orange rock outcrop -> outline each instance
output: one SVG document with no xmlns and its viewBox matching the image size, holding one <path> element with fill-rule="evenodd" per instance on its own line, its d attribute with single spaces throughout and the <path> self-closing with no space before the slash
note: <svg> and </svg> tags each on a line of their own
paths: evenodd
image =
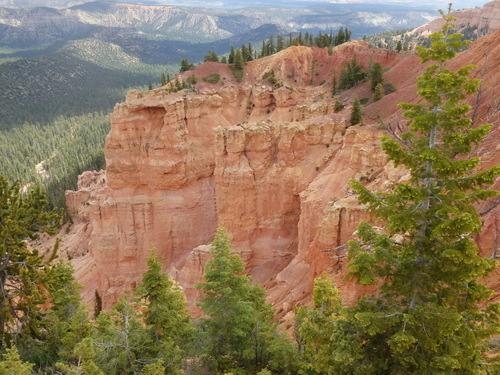
<svg viewBox="0 0 500 375">
<path fill-rule="evenodd" d="M 80 178 L 78 192 L 67 192 L 67 205 L 74 222 L 69 234 L 64 235 L 63 250 L 71 254 L 78 278 L 85 286 L 85 297 L 90 303 L 96 290 L 107 308 L 126 290 L 133 289 L 140 281 L 150 249 L 155 247 L 162 256 L 166 271 L 184 288 L 193 312 L 198 294 L 193 285 L 200 282 L 210 243 L 218 226 L 225 226 L 233 239 L 234 249 L 245 259 L 248 273 L 267 289 L 269 301 L 286 313 L 296 304 L 309 301 L 313 279 L 325 271 L 337 282 L 347 303 L 352 303 L 362 291 L 342 280 L 346 273 L 345 260 L 325 251 L 346 243 L 360 220 L 368 218 L 349 188 L 349 178 L 356 178 L 375 190 L 388 189 L 405 176 L 405 172 L 388 163 L 379 146 L 379 137 L 388 132 L 378 124 L 380 114 L 387 124 L 395 124 L 402 117 L 397 103 L 417 101 L 415 80 L 425 69 L 413 53 L 375 49 L 358 40 L 338 47 L 329 55 L 326 48 L 291 47 L 272 56 L 247 63 L 240 83 L 225 64 L 205 63 L 179 76 L 182 81 L 194 74 L 198 82 L 194 89 L 168 94 L 165 87 L 146 92 L 130 92 L 125 101 L 117 105 L 112 116 L 112 127 L 105 146 L 107 171 L 85 173 Z M 368 81 L 331 99 L 331 78 L 354 53 L 365 68 L 379 61 L 386 68 L 384 78 L 399 90 L 365 107 L 365 126 L 349 126 L 350 105 L 354 97 L 372 97 Z M 500 77 L 500 31 L 478 41 L 454 60 L 452 66 L 461 66 L 472 63 L 483 66 L 485 50 L 488 56 L 483 92 L 491 98 Z M 500 245 L 500 217 L 497 210 L 485 216 L 485 231 L 478 239 L 483 254 L 489 257 Z M 499 126 L 495 123 L 494 131 L 482 150 L 490 164 L 500 161 Z M 215 72 L 221 77 L 215 85 L 202 79 Z M 337 99 L 345 102 L 346 108 L 336 114 L 333 103 Z M 487 102 L 480 107 L 478 121 L 486 121 Z M 500 291 L 497 277 L 488 282 Z M 272 71 L 276 84 L 263 76 Z"/>
</svg>

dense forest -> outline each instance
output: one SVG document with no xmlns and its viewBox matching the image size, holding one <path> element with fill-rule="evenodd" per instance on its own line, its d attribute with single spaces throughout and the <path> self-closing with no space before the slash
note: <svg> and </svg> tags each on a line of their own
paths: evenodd
<svg viewBox="0 0 500 375">
<path fill-rule="evenodd" d="M 64 207 L 64 190 L 76 188 L 77 178 L 83 171 L 105 168 L 104 151 L 104 140 L 110 129 L 109 115 L 116 103 L 122 101 L 128 89 L 133 88 L 146 89 L 149 81 L 159 86 L 162 74 L 178 70 L 176 65 L 149 65 L 125 53 L 119 47 L 93 39 L 83 39 L 70 42 L 47 56 L 15 60 L 5 59 L 0 62 L 0 83 L 2 87 L 0 115 L 0 154 L 3 159 L 0 172 L 10 180 L 19 180 L 24 187 L 34 183 L 45 186 L 52 207 Z"/>
</svg>

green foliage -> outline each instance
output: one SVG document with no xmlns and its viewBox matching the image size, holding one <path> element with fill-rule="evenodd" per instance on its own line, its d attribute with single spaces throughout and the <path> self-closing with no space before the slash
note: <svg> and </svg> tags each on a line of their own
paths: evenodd
<svg viewBox="0 0 500 375">
<path fill-rule="evenodd" d="M 385 95 L 388 95 L 398 90 L 397 89 L 392 83 L 385 83 L 383 86 Z"/>
<path fill-rule="evenodd" d="M 0 236 L 2 240 L 0 244 L 0 349 L 22 338 L 37 334 L 41 323 L 41 306 L 46 300 L 44 286 L 47 281 L 48 264 L 53 258 L 57 249 L 57 241 L 53 256 L 46 262 L 43 255 L 39 254 L 38 250 L 28 248 L 26 240 L 36 238 L 39 233 L 55 234 L 55 230 L 59 225 L 61 216 L 58 210 L 46 211 L 47 202 L 44 192 L 38 186 L 24 194 L 20 192 L 20 185 L 16 182 L 11 184 L 0 174 Z"/>
<path fill-rule="evenodd" d="M 184 295 L 180 289 L 167 275 L 161 271 L 162 265 L 154 248 L 148 260 L 148 270 L 143 274 L 142 282 L 138 287 L 136 293 L 140 300 L 139 305 L 144 312 L 142 317 L 149 340 L 144 350 L 150 359 L 162 359 L 162 365 L 167 367 L 168 373 L 173 374 L 177 373 L 183 359 L 183 352 L 192 341 L 194 330 L 192 326 Z"/>
<path fill-rule="evenodd" d="M 359 124 L 362 120 L 362 116 L 361 103 L 359 99 L 355 98 L 353 102 L 353 105 L 351 109 L 350 122 L 351 125 L 354 125 Z"/>
<path fill-rule="evenodd" d="M 354 54 L 350 62 L 347 62 L 345 66 L 342 66 L 340 74 L 339 83 L 339 90 L 345 90 L 355 86 L 358 82 L 362 81 L 366 78 L 367 74 L 360 65 L 357 60 L 357 56 Z"/>
<path fill-rule="evenodd" d="M 270 322 L 273 315 L 270 305 L 266 303 L 264 290 L 259 286 L 252 284 L 249 276 L 242 275 L 244 268 L 243 261 L 239 255 L 232 253 L 228 237 L 223 229 L 219 229 L 212 244 L 211 253 L 212 257 L 205 266 L 204 283 L 195 285 L 203 294 L 198 303 L 207 317 L 199 320 L 203 359 L 214 369 L 219 371 L 228 370 L 238 365 L 245 367 L 254 366 L 258 368 L 264 367 L 269 359 L 268 340 L 274 336 L 275 328 Z"/>
<path fill-rule="evenodd" d="M 85 338 L 90 336 L 92 332 L 92 327 L 90 323 L 86 307 L 83 302 L 80 292 L 83 287 L 75 281 L 74 274 L 74 270 L 71 264 L 59 262 L 52 268 L 48 277 L 47 289 L 50 293 L 52 306 L 46 312 L 44 319 L 48 322 L 44 346 L 63 360 L 67 360 L 71 357 L 73 349 Z"/>
<path fill-rule="evenodd" d="M 236 69 L 233 67 L 231 67 L 232 72 L 234 76 L 238 83 L 242 81 L 244 75 L 244 71 L 242 70 Z"/>
<path fill-rule="evenodd" d="M 328 372 L 329 368 L 335 367 L 335 364 L 338 360 L 335 350 L 338 343 L 333 338 L 331 334 L 331 328 L 336 325 L 341 316 L 342 303 L 339 292 L 330 279 L 325 274 L 320 278 L 315 279 L 313 293 L 314 309 L 304 306 L 295 309 L 296 316 L 294 335 L 299 347 L 301 366 L 303 373 L 323 374 Z"/>
<path fill-rule="evenodd" d="M 377 61 L 371 68 L 369 73 L 371 81 L 371 90 L 375 90 L 378 84 L 382 84 L 383 82 L 383 69 L 382 65 L 378 62 Z"/>
<path fill-rule="evenodd" d="M 64 190 L 75 190 L 77 186 L 77 176 L 86 170 L 97 170 L 105 168 L 104 151 L 104 140 L 110 129 L 110 123 L 109 116 L 103 113 L 91 113 L 76 117 L 58 117 L 50 124 L 44 126 L 32 124 L 26 124 L 6 132 L 0 132 L 0 156 L 4 161 L 0 166 L 0 173 L 11 180 L 18 179 L 23 186 L 34 183 L 43 184 L 46 189 L 51 207 L 63 207 L 65 203 Z"/>
<path fill-rule="evenodd" d="M 205 57 L 204 60 L 204 62 L 219 62 L 219 58 L 216 52 L 212 51 L 209 51 Z"/>
<path fill-rule="evenodd" d="M 193 86 L 196 85 L 197 81 L 197 79 L 195 75 L 193 73 L 193 75 L 187 78 L 187 80 L 188 84 Z"/>
<path fill-rule="evenodd" d="M 263 75 L 262 80 L 267 80 L 270 84 L 274 84 L 273 85 L 277 83 L 277 81 L 275 77 L 274 70 L 268 72 Z"/>
<path fill-rule="evenodd" d="M 220 75 L 217 73 L 213 73 L 206 77 L 201 78 L 204 79 L 202 80 L 208 83 L 214 84 L 218 83 L 220 79 Z"/>
<path fill-rule="evenodd" d="M 383 97 L 383 85 L 380 83 L 376 86 L 375 91 L 372 97 L 372 100 L 375 102 L 379 100 Z"/>
<path fill-rule="evenodd" d="M 194 68 L 194 64 L 190 64 L 187 60 L 188 59 L 182 59 L 180 67 L 180 71 L 181 73 L 186 71 L 191 70 Z"/>
<path fill-rule="evenodd" d="M 398 40 L 396 47 L 396 51 L 401 52 L 403 48 L 401 40 Z"/>
<path fill-rule="evenodd" d="M 153 249 L 148 261 L 148 269 L 143 275 L 142 283 L 138 287 L 136 293 L 138 299 L 121 298 L 109 313 L 101 312 L 96 320 L 96 333 L 94 337 L 95 357 L 95 363 L 107 374 L 132 374 L 142 372 L 155 374 L 162 370 L 161 374 L 179 374 L 184 373 L 180 370 L 185 354 L 185 350 L 191 341 L 193 333 L 185 298 L 180 290 L 167 275 L 161 271 L 162 265 L 156 253 Z"/>
<path fill-rule="evenodd" d="M 157 82 L 162 70 L 175 68 L 171 66 L 147 65 L 125 54 L 115 52 L 118 50 L 100 41 L 96 46 L 87 39 L 69 42 L 62 50 L 43 57 L 24 59 L 10 63 L 0 64 L 0 87 L 2 87 L 2 106 L 0 106 L 0 131 L 13 129 L 26 123 L 44 125 L 51 123 L 60 116 L 79 116 L 93 112 L 109 112 L 117 102 L 121 101 L 129 88 L 142 86 L 149 81 Z"/>
<path fill-rule="evenodd" d="M 17 351 L 16 347 L 12 347 L 7 349 L 5 354 L 0 362 L 0 375 L 27 375 L 31 374 L 32 369 L 34 366 L 33 364 L 22 362 Z"/>
<path fill-rule="evenodd" d="M 430 49 L 418 48 L 422 62 L 434 62 L 418 80 L 417 85 L 422 102 L 417 104 L 400 103 L 408 120 L 408 131 L 399 135 L 398 139 L 382 137 L 382 147 L 391 161 L 406 168 L 411 174 L 411 180 L 398 184 L 391 193 L 373 193 L 356 181 L 351 181 L 352 188 L 360 194 L 359 199 L 376 218 L 385 221 L 385 234 L 365 222 L 358 226 L 357 239 L 349 242 L 350 277 L 363 285 L 380 284 L 378 296 L 367 296 L 358 301 L 357 305 L 347 310 L 347 318 L 337 325 L 335 336 L 351 342 L 351 348 L 341 351 L 346 359 L 340 368 L 346 371 L 355 369 L 363 373 L 385 373 L 482 374 L 489 373 L 481 354 L 490 335 L 499 332 L 499 308 L 497 304 L 490 304 L 481 309 L 492 293 L 478 281 L 488 275 L 495 268 L 492 260 L 479 257 L 472 237 L 481 230 L 481 222 L 474 204 L 495 196 L 498 192 L 486 189 L 500 173 L 500 165 L 477 173 L 480 158 L 470 157 L 471 149 L 479 144 L 489 132 L 491 124 L 474 127 L 467 115 L 470 109 L 465 99 L 477 91 L 479 81 L 469 78 L 470 66 L 453 71 L 446 68 L 444 63 L 464 46 L 459 35 L 448 35 L 452 20 L 448 12 L 442 32 L 433 34 Z"/>
<path fill-rule="evenodd" d="M 65 374 L 70 375 L 104 375 L 104 372 L 101 371 L 95 363 L 94 359 L 96 355 L 94 348 L 93 340 L 91 337 L 87 337 L 77 344 L 75 346 L 73 350 L 71 364 L 67 364 L 59 361 L 56 366 Z"/>
<path fill-rule="evenodd" d="M 238 70 L 242 70 L 244 66 L 244 62 L 242 53 L 240 49 L 237 49 L 235 52 L 234 56 L 234 60 L 233 64 L 234 68 Z"/>
<path fill-rule="evenodd" d="M 336 100 L 334 105 L 334 109 L 336 113 L 337 112 L 341 111 L 345 107 L 343 103 L 341 101 L 337 100 Z"/>
<path fill-rule="evenodd" d="M 107 375 L 124 374 L 132 374 L 140 372 L 146 362 L 143 353 L 149 342 L 148 335 L 139 317 L 136 304 L 124 297 L 119 300 L 116 305 L 114 305 L 109 313 L 102 311 L 96 321 L 96 333 L 94 339 L 94 345 L 96 354 L 95 358 L 95 362 Z"/>
</svg>

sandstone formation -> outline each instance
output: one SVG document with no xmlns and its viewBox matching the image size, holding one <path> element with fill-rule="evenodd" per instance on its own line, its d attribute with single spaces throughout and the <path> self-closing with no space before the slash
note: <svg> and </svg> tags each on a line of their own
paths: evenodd
<svg viewBox="0 0 500 375">
<path fill-rule="evenodd" d="M 183 81 L 194 74 L 198 82 L 194 89 L 168 94 L 165 87 L 146 92 L 130 92 L 126 100 L 115 107 L 105 150 L 107 168 L 105 172 L 88 172 L 80 176 L 78 192 L 67 192 L 67 205 L 74 222 L 69 233 L 64 235 L 63 250 L 71 255 L 79 281 L 85 285 L 85 296 L 91 304 L 96 289 L 107 308 L 125 291 L 135 288 L 145 268 L 149 249 L 156 247 L 168 271 L 185 290 L 193 312 L 198 294 L 193 285 L 201 280 L 211 241 L 218 226 L 225 226 L 233 239 L 234 249 L 245 259 L 248 273 L 267 289 L 270 301 L 285 314 L 295 304 L 309 302 L 313 279 L 325 271 L 337 282 L 347 303 L 352 303 L 363 291 L 342 280 L 346 274 L 345 259 L 326 251 L 346 243 L 366 213 L 350 190 L 348 180 L 355 177 L 374 190 L 388 189 L 407 175 L 387 162 L 378 139 L 388 131 L 378 123 L 380 114 L 388 127 L 402 118 L 397 102 L 416 100 L 415 78 L 425 70 L 413 53 L 375 49 L 360 41 L 343 44 L 329 55 L 326 48 L 291 47 L 277 54 L 248 63 L 240 83 L 226 64 L 206 63 L 177 77 Z M 365 125 L 349 126 L 348 119 L 353 98 L 372 97 L 368 81 L 331 99 L 331 78 L 354 53 L 365 68 L 378 61 L 386 68 L 385 80 L 395 85 L 398 91 L 364 107 Z M 451 63 L 456 67 L 472 63 L 483 67 L 484 52 L 488 51 L 487 72 L 483 74 L 485 99 L 478 110 L 478 122 L 488 121 L 488 107 L 500 76 L 500 31 L 480 40 Z M 478 239 L 483 255 L 490 256 L 500 245 L 500 217 L 497 209 L 484 217 L 486 230 Z M 477 153 L 485 154 L 485 163 L 491 165 L 500 161 L 499 126 L 495 121 L 494 133 Z M 221 77 L 215 85 L 202 79 L 215 72 Z M 336 114 L 334 100 L 344 101 L 346 108 Z M 499 291 L 498 277 L 488 282 Z M 272 72 L 275 82 L 264 77 Z"/>
<path fill-rule="evenodd" d="M 477 38 L 483 36 L 493 33 L 496 30 L 500 28 L 500 0 L 494 0 L 484 5 L 482 8 L 478 8 L 466 9 L 453 12 L 452 16 L 456 18 L 455 23 L 457 31 L 463 33 L 469 30 L 474 32 Z M 426 36 L 432 33 L 440 31 L 444 23 L 443 18 L 438 18 L 413 30 L 410 34 L 420 34 Z"/>
</svg>

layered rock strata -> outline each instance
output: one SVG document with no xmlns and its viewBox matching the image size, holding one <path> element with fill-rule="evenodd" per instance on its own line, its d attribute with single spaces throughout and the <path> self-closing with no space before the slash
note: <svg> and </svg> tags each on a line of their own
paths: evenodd
<svg viewBox="0 0 500 375">
<path fill-rule="evenodd" d="M 293 47 L 272 56 L 248 63 L 239 83 L 227 65 L 208 62 L 177 78 L 183 80 L 195 74 L 198 82 L 194 88 L 167 95 L 166 87 L 146 92 L 130 92 L 125 102 L 118 104 L 112 116 L 112 129 L 106 140 L 106 172 L 82 174 L 78 192 L 67 192 L 68 208 L 75 222 L 62 247 L 72 254 L 79 280 L 85 284 L 85 296 L 90 303 L 97 290 L 107 309 L 124 291 L 133 289 L 140 281 L 150 249 L 154 247 L 163 258 L 165 268 L 184 288 L 194 315 L 198 293 L 193 287 L 201 278 L 216 227 L 225 226 L 233 239 L 234 249 L 245 259 L 248 273 L 268 290 L 269 300 L 285 313 L 294 305 L 309 300 L 313 279 L 325 271 L 337 282 L 347 303 L 351 303 L 364 291 L 342 281 L 346 273 L 345 258 L 332 256 L 331 249 L 346 243 L 361 219 L 368 219 L 365 210 L 359 206 L 349 186 L 349 178 L 356 178 L 374 190 L 388 189 L 408 175 L 388 162 L 380 148 L 379 137 L 388 132 L 377 122 L 380 114 L 390 126 L 401 117 L 397 102 L 416 100 L 415 79 L 424 69 L 414 54 L 374 49 L 360 41 L 337 47 L 330 56 L 327 49 Z M 399 90 L 364 108 L 366 126 L 349 126 L 348 119 L 353 97 L 370 97 L 369 81 L 335 97 L 347 105 L 343 111 L 335 113 L 330 84 L 331 78 L 354 53 L 365 68 L 378 60 L 386 68 L 385 79 Z M 488 255 L 500 246 L 500 221 L 491 211 L 485 218 L 485 232 L 478 239 L 483 254 Z M 457 57 L 455 64 L 478 63 L 484 58 L 484 48 L 500 38 L 498 32 Z M 498 124 L 482 152 L 487 153 L 490 164 L 500 161 Z M 498 78 L 499 68 L 485 77 L 485 85 L 493 90 Z M 500 60 L 499 48 L 489 48 L 489 62 L 496 66 Z M 202 78 L 214 73 L 220 75 L 217 84 L 205 83 Z M 488 116 L 483 104 L 481 121 Z M 272 72 L 274 83 L 264 77 Z M 490 285 L 500 288 L 492 278 Z"/>
</svg>

